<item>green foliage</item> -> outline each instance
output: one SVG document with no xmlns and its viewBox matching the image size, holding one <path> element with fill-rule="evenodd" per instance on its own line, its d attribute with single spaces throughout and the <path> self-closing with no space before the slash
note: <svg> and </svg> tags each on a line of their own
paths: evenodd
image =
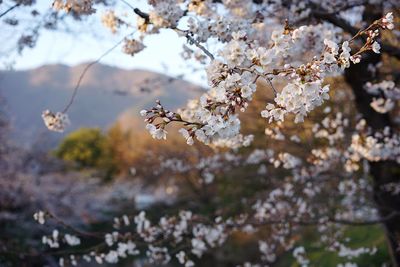
<svg viewBox="0 0 400 267">
<path fill-rule="evenodd" d="M 377 247 L 377 252 L 373 255 L 365 254 L 352 258 L 340 257 L 335 253 L 327 251 L 325 246 L 321 246 L 316 235 L 316 230 L 312 227 L 304 230 L 298 244 L 305 247 L 307 258 L 313 263 L 309 266 L 314 266 L 335 267 L 341 263 L 343 264 L 347 262 L 355 263 L 359 266 L 379 267 L 384 263 L 390 263 L 390 258 L 384 232 L 381 226 L 377 225 L 367 225 L 365 226 L 349 226 L 345 231 L 345 235 L 348 241 L 338 240 L 340 242 L 345 244 L 347 248 L 355 249 L 365 247 L 372 249 L 373 247 Z M 290 252 L 286 252 L 286 256 L 281 257 L 277 265 L 279 267 L 284 266 L 297 267 L 299 266 Z"/>
<path fill-rule="evenodd" d="M 56 150 L 55 155 L 61 159 L 65 160 L 65 161 L 74 163 L 78 169 L 87 168 L 95 168 L 102 171 L 106 177 L 110 177 L 115 171 L 114 161 L 109 142 L 107 137 L 97 128 L 83 128 L 71 133 L 64 139 Z"/>
</svg>

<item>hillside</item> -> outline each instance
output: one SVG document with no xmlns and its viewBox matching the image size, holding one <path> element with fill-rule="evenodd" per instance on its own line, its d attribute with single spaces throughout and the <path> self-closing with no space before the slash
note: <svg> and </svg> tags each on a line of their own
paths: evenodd
<svg viewBox="0 0 400 267">
<path fill-rule="evenodd" d="M 200 88 L 190 83 L 161 74 L 143 70 L 126 70 L 99 64 L 93 66 L 86 74 L 81 84 L 76 100 L 68 112 L 72 124 L 64 134 L 51 133 L 46 130 L 41 119 L 41 112 L 46 109 L 57 111 L 62 110 L 68 101 L 75 85 L 86 64 L 82 64 L 72 67 L 61 65 L 48 65 L 25 71 L 0 71 L 0 95 L 5 98 L 7 105 L 6 109 L 11 119 L 15 139 L 24 144 L 31 145 L 40 139 L 54 142 L 69 132 L 81 127 L 99 127 L 104 129 L 114 123 L 117 118 L 123 117 L 126 122 L 132 114 L 132 121 L 138 122 L 138 110 L 151 107 L 156 99 L 160 99 L 168 108 L 175 109 L 184 105 L 187 100 L 198 95 Z"/>
</svg>

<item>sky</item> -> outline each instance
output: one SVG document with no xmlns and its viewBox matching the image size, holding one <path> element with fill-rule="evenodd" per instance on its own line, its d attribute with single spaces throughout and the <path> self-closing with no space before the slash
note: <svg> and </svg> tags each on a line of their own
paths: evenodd
<svg viewBox="0 0 400 267">
<path fill-rule="evenodd" d="M 15 53 L 11 53 L 7 60 L 13 62 L 12 67 L 16 70 L 24 70 L 38 67 L 42 65 L 59 63 L 73 66 L 79 64 L 89 62 L 97 59 L 106 51 L 112 47 L 122 39 L 128 33 L 133 30 L 123 29 L 117 34 L 113 34 L 101 24 L 101 15 L 107 10 L 100 7 L 97 13 L 93 15 L 86 21 L 73 23 L 73 20 L 68 20 L 72 34 L 64 31 L 42 31 L 35 47 L 31 49 L 25 49 L 21 55 L 15 55 Z M 203 69 L 193 72 L 193 68 L 199 69 L 202 67 L 191 62 L 191 63 L 186 62 L 181 58 L 180 54 L 182 46 L 187 40 L 183 37 L 179 37 L 173 30 L 164 30 L 159 34 L 145 37 L 144 43 L 147 48 L 140 53 L 132 57 L 121 52 L 122 45 L 116 48 L 101 60 L 101 64 L 106 64 L 126 69 L 143 69 L 150 70 L 173 76 L 184 75 L 184 79 L 202 85 L 206 85 Z M 125 6 L 117 5 L 118 10 L 125 10 L 127 17 L 133 24 L 136 20 L 136 16 L 130 9 Z M 37 0 L 38 9 L 45 11 L 51 4 L 52 0 Z M 7 18 L 24 16 L 23 12 L 29 12 L 29 10 L 25 8 L 8 13 Z M 12 40 L 9 36 L 14 36 L 15 32 L 8 32 L 1 29 L 0 34 L 2 40 Z M 130 0 L 133 4 L 143 10 L 147 9 L 145 1 Z M 12 3 L 5 1 L 2 7 L 0 4 L 0 11 L 4 10 L 6 5 Z M 5 68 L 4 63 L 1 68 Z M 30 22 L 27 20 L 26 25 Z"/>
</svg>

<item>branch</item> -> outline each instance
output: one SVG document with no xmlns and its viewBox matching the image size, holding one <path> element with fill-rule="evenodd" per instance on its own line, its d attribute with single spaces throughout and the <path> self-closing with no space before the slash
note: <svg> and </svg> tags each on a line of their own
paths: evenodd
<svg viewBox="0 0 400 267">
<path fill-rule="evenodd" d="M 127 37 L 133 34 L 134 33 L 131 33 L 127 35 L 112 47 L 109 49 L 104 53 L 97 59 L 86 66 L 80 75 L 80 76 L 77 83 L 74 88 L 73 93 L 70 99 L 70 100 L 62 112 L 62 113 L 66 113 L 70 107 L 73 103 L 76 96 L 81 83 L 85 75 L 90 68 L 97 63 L 103 58 L 111 52 L 122 43 L 125 39 Z"/>
<path fill-rule="evenodd" d="M 191 33 L 186 31 L 185 37 L 187 38 L 190 44 L 193 44 L 200 49 L 212 60 L 214 60 L 214 55 L 210 52 L 202 45 L 189 34 Z M 180 29 L 179 31 L 181 31 Z"/>
<path fill-rule="evenodd" d="M 344 31 L 349 33 L 354 36 L 355 35 L 359 32 L 359 29 L 358 29 L 350 24 L 345 20 L 339 17 L 333 13 L 330 13 L 314 5 L 313 4 L 314 11 L 311 13 L 313 14 L 315 18 L 327 21 L 338 27 L 342 28 Z M 396 59 L 400 59 L 400 48 L 397 47 L 389 44 L 382 44 L 381 47 L 381 51 L 388 54 L 389 55 L 398 58 Z"/>
<path fill-rule="evenodd" d="M 322 20 L 325 20 L 335 25 L 336 26 L 341 28 L 352 35 L 356 35 L 359 31 L 360 30 L 356 28 L 343 19 L 336 16 L 335 14 L 324 11 L 320 11 L 316 10 L 311 13 L 315 16 L 313 17 L 315 17 Z"/>
<path fill-rule="evenodd" d="M 145 19 L 146 24 L 150 23 L 150 21 L 149 14 L 148 14 L 144 12 L 143 12 L 138 8 L 133 7 L 130 3 L 125 0 L 121 0 L 121 1 L 132 9 L 134 13 L 141 17 L 141 18 Z"/>
<path fill-rule="evenodd" d="M 133 9 L 136 14 L 144 19 L 145 19 L 146 23 L 149 23 L 150 22 L 150 18 L 148 14 L 143 12 L 139 9 L 137 8 L 135 8 Z"/>
<path fill-rule="evenodd" d="M 20 5 L 20 3 L 18 3 L 12 6 L 8 9 L 2 13 L 0 14 L 0 18 L 7 14 L 8 12 L 12 11 L 12 10 Z"/>
<path fill-rule="evenodd" d="M 88 232 L 78 229 L 73 226 L 66 223 L 54 214 L 48 211 L 46 211 L 49 217 L 53 218 L 55 221 L 64 227 L 71 230 L 77 234 L 83 236 L 98 238 L 102 239 L 104 236 L 103 234 L 95 232 Z"/>
<path fill-rule="evenodd" d="M 273 90 L 273 91 L 275 98 L 277 96 L 277 92 L 273 85 L 271 80 L 269 79 L 271 78 L 267 78 L 267 80 L 270 86 Z"/>
</svg>

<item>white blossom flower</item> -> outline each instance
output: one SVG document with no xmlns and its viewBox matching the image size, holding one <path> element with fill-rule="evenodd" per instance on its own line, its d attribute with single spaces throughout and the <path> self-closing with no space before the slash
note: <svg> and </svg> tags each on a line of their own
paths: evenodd
<svg viewBox="0 0 400 267">
<path fill-rule="evenodd" d="M 42 114 L 42 118 L 46 126 L 49 130 L 59 132 L 63 132 L 65 129 L 70 123 L 69 119 L 67 114 L 59 112 L 55 114 L 49 110 L 45 110 Z"/>
<path fill-rule="evenodd" d="M 143 50 L 146 46 L 141 42 L 134 39 L 125 39 L 124 45 L 122 49 L 124 53 L 125 53 L 132 56 L 138 53 Z M 141 114 L 142 114 L 142 110 L 143 111 L 142 109 Z M 141 115 L 144 116 L 146 116 L 145 115 Z"/>
<path fill-rule="evenodd" d="M 196 238 L 193 238 L 191 241 L 192 249 L 193 250 L 191 250 L 193 254 L 200 258 L 207 249 L 206 246 L 205 242 L 200 239 Z"/>
<path fill-rule="evenodd" d="M 76 236 L 68 234 L 65 234 L 64 238 L 66 242 L 69 246 L 76 246 L 81 244 L 81 243 L 80 239 Z"/>
<path fill-rule="evenodd" d="M 394 108 L 395 104 L 389 97 L 389 99 L 379 98 L 373 98 L 373 100 L 370 104 L 371 107 L 377 112 L 382 113 L 386 113 L 390 111 Z"/>
<path fill-rule="evenodd" d="M 392 30 L 394 29 L 394 25 L 393 21 L 394 21 L 393 13 L 391 12 L 390 12 L 385 15 L 385 16 L 382 20 L 382 21 L 384 25 L 387 29 Z"/>
<path fill-rule="evenodd" d="M 194 143 L 193 137 L 192 137 L 186 129 L 182 128 L 179 130 L 179 134 L 180 132 L 186 140 L 187 144 L 189 145 L 193 145 Z"/>
<path fill-rule="evenodd" d="M 380 49 L 381 47 L 379 43 L 375 41 L 372 45 L 372 48 L 373 52 L 377 53 L 378 54 L 380 53 Z"/>
<path fill-rule="evenodd" d="M 171 258 L 166 247 L 155 247 L 151 245 L 150 244 L 148 250 L 146 253 L 151 263 L 166 264 L 171 260 Z"/>
<path fill-rule="evenodd" d="M 148 124 L 147 123 L 146 128 L 150 133 L 154 139 L 166 139 L 167 131 L 166 131 L 162 128 L 158 128 L 152 124 Z"/>
<path fill-rule="evenodd" d="M 165 27 L 170 27 L 172 28 L 177 26 L 179 20 L 183 16 L 184 12 L 176 2 L 172 0 L 165 0 L 163 1 L 153 1 L 154 8 L 149 13 L 149 18 L 151 22 L 154 26 L 158 28 Z"/>
<path fill-rule="evenodd" d="M 296 259 L 299 264 L 303 267 L 309 266 L 308 265 L 310 261 L 305 257 L 305 251 L 304 247 L 296 247 L 293 251 L 293 255 Z"/>
<path fill-rule="evenodd" d="M 35 220 L 40 224 L 44 224 L 45 222 L 45 213 L 43 211 L 39 211 L 35 213 L 34 214 L 33 216 Z"/>
<path fill-rule="evenodd" d="M 94 2 L 90 1 L 72 0 L 54 0 L 53 5 L 52 5 L 55 10 L 64 10 L 67 12 L 74 12 L 77 16 L 82 15 L 89 15 L 95 12 L 96 11 L 93 7 Z"/>
<path fill-rule="evenodd" d="M 118 28 L 120 24 L 120 21 L 113 10 L 108 10 L 102 15 L 101 20 L 104 25 L 105 26 L 110 29 L 112 33 L 116 33 Z"/>
</svg>

